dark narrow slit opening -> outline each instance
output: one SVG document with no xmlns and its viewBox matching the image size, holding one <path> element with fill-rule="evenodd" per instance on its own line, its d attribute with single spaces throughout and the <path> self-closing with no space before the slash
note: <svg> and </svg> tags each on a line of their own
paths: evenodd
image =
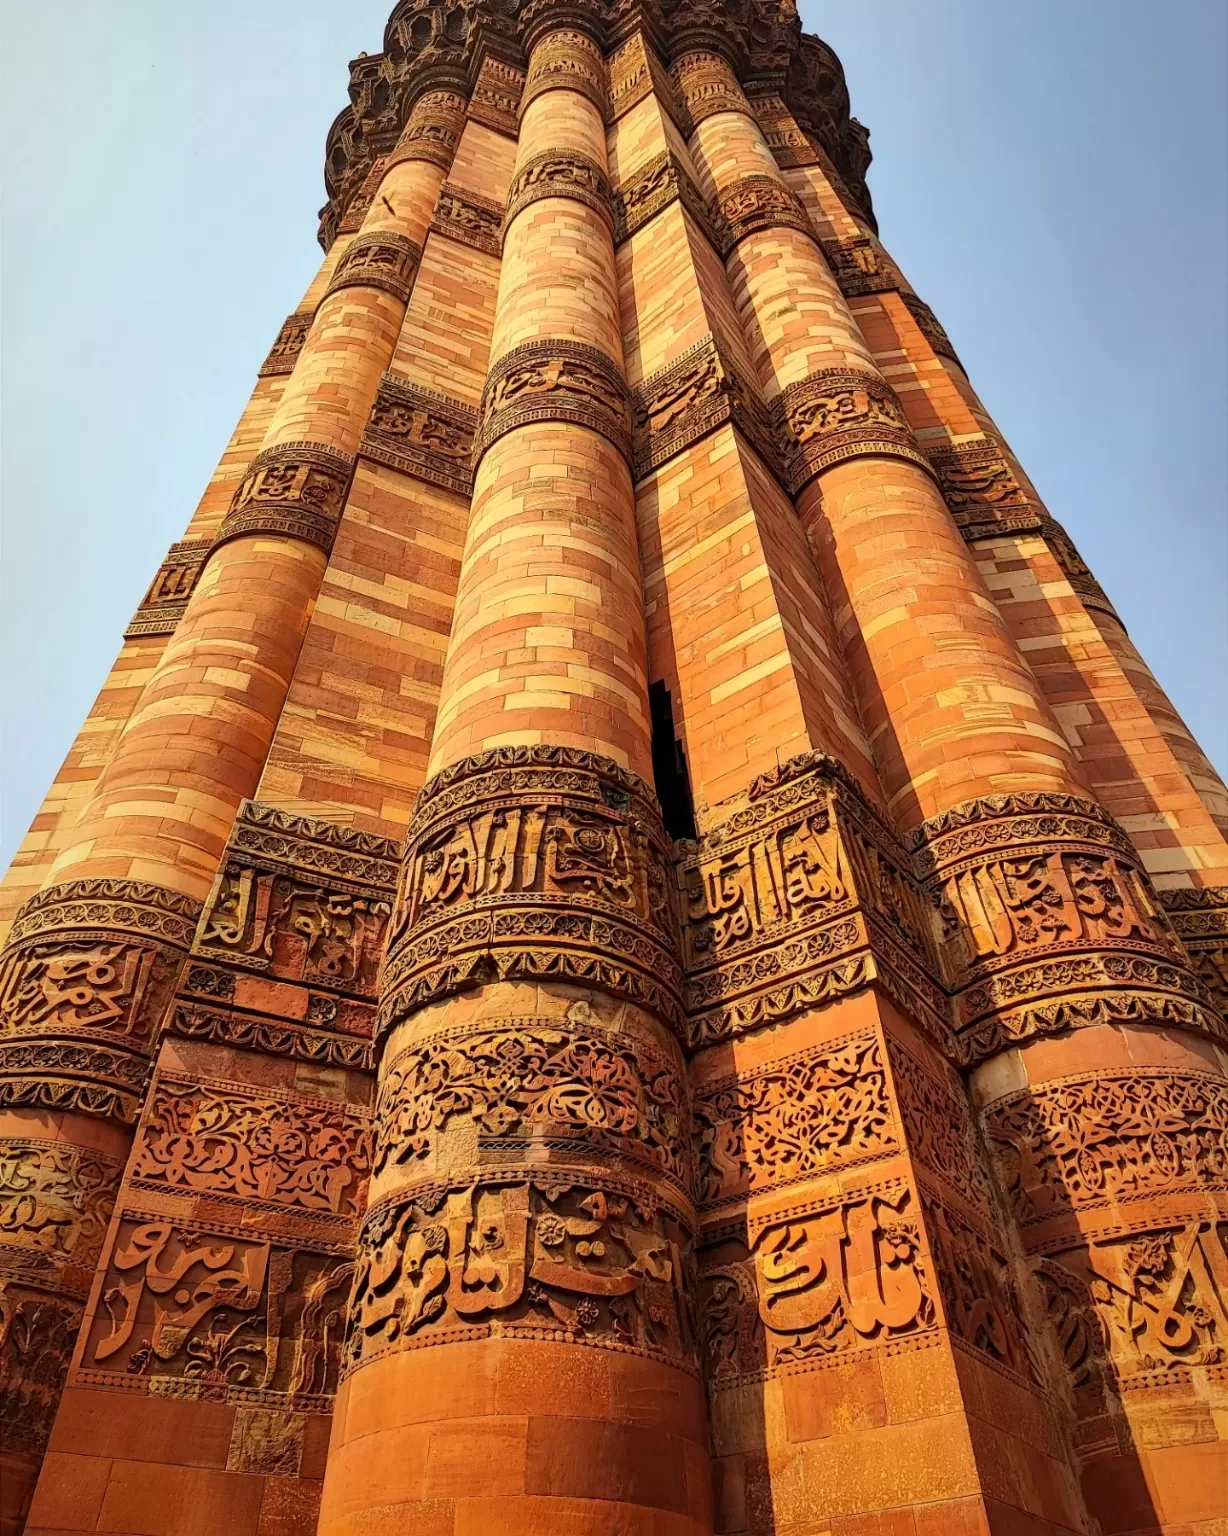
<svg viewBox="0 0 1228 1536">
<path fill-rule="evenodd" d="M 675 737 L 670 693 L 663 682 L 654 682 L 648 687 L 652 732 L 652 753 L 655 787 L 666 830 L 674 840 L 693 839 L 697 836 L 689 774 L 683 747 Z"/>
</svg>

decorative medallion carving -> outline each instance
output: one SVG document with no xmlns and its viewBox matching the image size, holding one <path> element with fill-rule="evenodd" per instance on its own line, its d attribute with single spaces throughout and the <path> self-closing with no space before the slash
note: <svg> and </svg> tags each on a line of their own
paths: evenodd
<svg viewBox="0 0 1228 1536">
<path fill-rule="evenodd" d="M 816 238 L 813 224 L 800 198 L 781 181 L 769 175 L 748 175 L 720 190 L 717 199 L 717 214 L 722 233 L 727 232 L 722 242 L 721 255 L 727 257 L 738 244 L 749 236 L 760 231 L 786 228 L 798 230 L 812 239 Z"/>
<path fill-rule="evenodd" d="M 266 533 L 299 539 L 330 552 L 347 496 L 356 460 L 329 447 L 310 443 L 289 443 L 263 450 L 252 461 L 231 502 L 230 508 L 219 530 L 214 547 L 234 538 L 254 533 Z"/>
<path fill-rule="evenodd" d="M 426 783 L 408 832 L 405 866 L 384 974 L 380 1015 L 381 1035 L 421 1006 L 486 979 L 538 978 L 577 981 L 639 1004 L 665 1021 L 680 1024 L 680 973 L 676 956 L 677 924 L 668 871 L 668 847 L 654 799 L 642 782 L 599 756 L 562 747 L 500 748 L 453 765 Z"/>
<path fill-rule="evenodd" d="M 963 537 L 970 542 L 1016 532 L 1037 531 L 1041 526 L 1041 514 L 1031 503 L 999 445 L 988 441 L 979 445 L 931 448 L 928 455 L 953 518 Z"/>
<path fill-rule="evenodd" d="M 533 49 L 519 110 L 521 118 L 531 102 L 550 90 L 564 89 L 584 95 L 605 120 L 609 96 L 605 62 L 601 48 L 582 32 L 563 28 L 550 31 Z"/>
<path fill-rule="evenodd" d="M 188 601 L 197 584 L 212 544 L 211 540 L 181 541 L 172 545 L 134 616 L 124 633 L 125 640 L 173 634 L 186 609 Z"/>
<path fill-rule="evenodd" d="M 824 369 L 787 387 L 776 404 L 776 415 L 785 445 L 785 476 L 788 489 L 794 495 L 817 475 L 839 463 L 863 456 L 886 456 L 904 459 L 930 471 L 930 463 L 917 445 L 903 409 L 890 386 L 877 375 L 840 369 Z"/>
<path fill-rule="evenodd" d="M 954 994 L 955 1041 L 961 1062 L 973 1063 L 1024 1039 L 1081 1026 L 1127 1020 L 1189 1028 L 1228 1038 L 1228 1033 L 1193 974 L 1125 835 L 1097 804 L 1073 796 L 1035 793 L 986 797 L 963 804 L 923 824 L 914 835 L 918 870 L 926 881 L 935 916 L 935 932 L 947 983 Z"/>
<path fill-rule="evenodd" d="M 872 1161 L 901 1151 L 881 1047 L 874 1032 L 866 1032 L 772 1061 L 767 1065 L 704 1085 L 697 1095 L 694 1110 L 699 1162 L 698 1198 L 708 1208 L 842 1168 Z"/>
<path fill-rule="evenodd" d="M 82 880 L 50 887 L 36 894 L 20 908 L 0 968 L 0 1105 L 72 1109 L 126 1122 L 136 1117 L 138 1095 L 183 956 L 189 947 L 201 904 L 149 884 L 124 880 Z"/>
<path fill-rule="evenodd" d="M 686 1283 L 690 1232 L 680 1212 L 650 1196 L 647 1188 L 614 1178 L 599 1181 L 577 1174 L 528 1178 L 523 1173 L 489 1171 L 474 1184 L 423 1186 L 375 1206 L 364 1223 L 347 1329 L 347 1371 L 386 1351 L 484 1337 L 496 1321 L 501 1336 L 573 1342 L 649 1357 L 695 1373 L 697 1345 Z"/>
<path fill-rule="evenodd" d="M 506 433 L 540 422 L 570 422 L 601 434 L 630 461 L 632 420 L 629 393 L 621 372 L 613 360 L 591 346 L 564 340 L 544 340 L 522 344 L 494 362 L 484 387 L 480 426 L 473 449 L 475 466 L 489 447 Z"/>
<path fill-rule="evenodd" d="M 637 479 L 641 479 L 697 441 L 728 423 L 736 427 L 770 467 L 777 463 L 776 442 L 771 422 L 754 386 L 748 388 L 732 366 L 713 335 L 709 334 L 670 366 L 648 377 L 633 393 L 634 441 L 633 469 Z"/>
<path fill-rule="evenodd" d="M 511 183 L 504 222 L 505 232 L 519 214 L 538 200 L 559 197 L 577 201 L 599 213 L 613 227 L 614 220 L 609 182 L 602 166 L 590 156 L 569 149 L 532 156 L 520 166 Z"/>
<path fill-rule="evenodd" d="M 357 235 L 348 246 L 329 283 L 325 298 L 350 287 L 374 288 L 389 293 L 404 305 L 408 303 L 414 279 L 421 257 L 421 248 L 406 236 L 390 231 L 376 231 Z"/>
<path fill-rule="evenodd" d="M 946 998 L 934 975 L 927 907 L 903 849 L 870 809 L 845 769 L 822 754 L 806 754 L 752 784 L 749 806 L 697 842 L 679 845 L 678 875 L 682 890 L 688 1038 L 694 1047 L 777 1022 L 877 982 L 907 999 L 907 1008 L 941 1041 L 945 1035 Z"/>
<path fill-rule="evenodd" d="M 285 320 L 259 373 L 261 378 L 285 375 L 292 373 L 314 319 L 315 309 L 307 311 L 295 311 Z"/>
<path fill-rule="evenodd" d="M 445 182 L 441 188 L 430 230 L 498 258 L 502 251 L 503 205 L 451 182 Z"/>
<path fill-rule="evenodd" d="M 468 497 L 472 494 L 473 476 L 471 454 L 478 418 L 477 411 L 460 401 L 414 385 L 395 374 L 384 374 L 360 450 L 361 456 Z"/>
</svg>

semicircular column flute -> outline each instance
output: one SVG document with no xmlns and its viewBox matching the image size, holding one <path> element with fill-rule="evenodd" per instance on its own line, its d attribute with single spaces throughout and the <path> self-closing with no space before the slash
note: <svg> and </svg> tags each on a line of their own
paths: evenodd
<svg viewBox="0 0 1228 1536">
<path fill-rule="evenodd" d="M 428 780 L 414 811 L 383 985 L 376 1169 L 360 1249 L 319 1530 L 329 1536 L 414 1528 L 427 1519 L 456 1530 L 711 1532 L 709 1456 L 688 1285 L 694 1231 L 676 921 L 659 808 L 643 777 L 651 773 L 645 637 L 629 458 L 631 421 L 620 339 L 604 127 L 605 69 L 601 48 L 558 7 L 533 41 L 508 208 L 492 361 L 476 444 L 475 489 Z"/>
</svg>

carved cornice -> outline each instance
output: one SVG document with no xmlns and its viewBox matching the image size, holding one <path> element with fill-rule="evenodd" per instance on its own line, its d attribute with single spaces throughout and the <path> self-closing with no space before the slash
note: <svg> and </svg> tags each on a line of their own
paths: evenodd
<svg viewBox="0 0 1228 1536">
<path fill-rule="evenodd" d="M 678 845 L 689 1041 L 693 1048 L 783 1020 L 877 982 L 893 993 L 943 1050 L 947 1046 L 946 996 L 938 980 L 927 904 L 903 846 L 867 803 L 847 771 L 823 754 L 806 754 L 754 783 L 747 807 L 695 843 Z"/>
<path fill-rule="evenodd" d="M 374 231 L 357 235 L 347 248 L 329 283 L 326 298 L 344 289 L 357 286 L 377 289 L 388 293 L 403 303 L 408 303 L 414 279 L 421 257 L 421 248 L 406 236 L 390 231 Z"/>
<path fill-rule="evenodd" d="M 269 533 L 301 540 L 331 551 L 356 460 L 329 447 L 308 443 L 290 443 L 264 450 L 256 456 L 237 490 L 216 538 L 215 547 L 233 538 L 253 533 Z"/>
<path fill-rule="evenodd" d="M 748 387 L 730 364 L 715 337 L 709 334 L 666 369 L 650 376 L 633 393 L 635 429 L 633 467 L 636 478 L 640 480 L 692 444 L 728 423 L 737 428 L 771 468 L 777 467 L 778 457 L 772 424 L 755 387 Z"/>
<path fill-rule="evenodd" d="M 505 213 L 504 205 L 450 182 L 445 182 L 441 189 L 430 228 L 435 232 L 492 256 L 499 257 L 502 251 L 502 232 Z"/>
<path fill-rule="evenodd" d="M 137 639 L 173 634 L 186 609 L 188 601 L 197 584 L 207 556 L 213 545 L 211 540 L 182 541 L 172 545 L 128 627 L 124 631 L 124 639 Z"/>
<path fill-rule="evenodd" d="M 396 375 L 387 373 L 382 380 L 368 426 L 360 447 L 361 456 L 468 497 L 472 492 L 473 476 L 471 454 L 478 421 L 478 411 L 457 400 L 414 385 Z"/>
<path fill-rule="evenodd" d="M 949 445 L 928 449 L 928 456 L 955 522 L 965 540 L 972 542 L 1018 532 L 1037 532 L 1041 527 L 1041 514 L 1030 502 L 999 445 L 986 442 L 955 447 Z"/>
<path fill-rule="evenodd" d="M 957 1057 L 972 1064 L 1026 1039 L 1090 1024 L 1124 1021 L 1181 1027 L 1228 1039 L 1228 1030 L 1213 1010 L 1209 994 L 1191 972 L 1185 954 L 1125 834 L 1097 803 L 1057 792 L 990 796 L 965 803 L 927 822 L 913 834 L 917 864 L 937 916 L 939 951 L 947 986 L 953 994 Z"/>
<path fill-rule="evenodd" d="M 802 36 L 796 18 L 765 0 L 736 9 L 707 0 L 577 0 L 568 8 L 530 3 L 514 14 L 497 0 L 460 0 L 446 9 L 430 0 L 401 0 L 388 25 L 383 53 L 361 57 L 351 66 L 350 103 L 328 132 L 325 178 L 330 201 L 321 214 L 321 238 L 326 248 L 348 216 L 377 158 L 391 154 L 415 101 L 427 93 L 472 88 L 468 117 L 514 137 L 519 93 L 533 39 L 563 27 L 604 41 L 610 51 L 610 82 L 599 109 L 616 116 L 632 107 L 654 83 L 666 108 L 687 132 L 691 126 L 672 91 L 662 90 L 660 60 L 696 53 L 726 61 L 727 80 L 704 81 L 704 70 L 691 71 L 701 110 L 751 110 L 737 81 L 742 80 L 762 94 L 765 81 L 782 99 L 800 133 L 823 151 L 851 190 L 851 201 L 868 218 L 872 217 L 863 178 L 870 159 L 865 129 L 849 115 L 848 94 L 838 59 L 818 38 Z M 778 146 L 786 153 L 806 154 L 801 144 Z"/>
<path fill-rule="evenodd" d="M 533 156 L 518 169 L 509 190 L 504 229 L 509 228 L 517 216 L 537 200 L 560 197 L 577 201 L 594 210 L 614 229 L 609 181 L 602 166 L 590 156 L 567 149 Z"/>
<path fill-rule="evenodd" d="M 292 373 L 315 316 L 315 309 L 294 312 L 284 321 L 270 352 L 258 373 L 261 378 L 285 375 Z"/>
<path fill-rule="evenodd" d="M 0 1106 L 35 1106 L 55 1110 L 72 1110 L 129 1123 L 136 1117 L 141 1089 L 166 1007 L 202 908 L 200 902 L 150 884 L 119 879 L 85 879 L 57 885 L 37 893 L 19 909 L 0 967 Z"/>
<path fill-rule="evenodd" d="M 570 422 L 601 434 L 630 461 L 631 455 L 631 411 L 627 386 L 615 362 L 593 347 L 565 340 L 546 340 L 526 343 L 501 357 L 491 368 L 483 394 L 481 425 L 474 443 L 474 465 L 497 439 L 521 427 L 540 422 Z"/>
<path fill-rule="evenodd" d="M 677 923 L 668 868 L 668 846 L 654 799 L 634 777 L 597 755 L 561 748 L 507 748 L 454 764 L 423 787 L 408 831 L 406 859 L 384 974 L 379 1023 L 380 1037 L 425 1004 L 488 980 L 551 979 L 580 983 L 636 1003 L 666 1023 L 681 1026 L 681 976 L 676 955 Z"/>
<path fill-rule="evenodd" d="M 930 462 L 917 446 L 905 414 L 892 389 L 877 375 L 840 369 L 824 369 L 786 388 L 775 407 L 776 423 L 785 443 L 785 482 L 794 495 L 813 478 L 837 464 L 863 456 L 886 456 L 904 459 L 932 472 Z"/>
</svg>

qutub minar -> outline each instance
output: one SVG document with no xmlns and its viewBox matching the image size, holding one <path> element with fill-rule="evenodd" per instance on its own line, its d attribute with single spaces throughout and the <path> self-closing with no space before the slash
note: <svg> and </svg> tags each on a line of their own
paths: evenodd
<svg viewBox="0 0 1228 1536">
<path fill-rule="evenodd" d="M 1222 1536 L 1228 1522 L 1228 856 L 1225 791 L 978 399 L 942 326 L 880 245 L 864 179 L 870 156 L 835 57 L 782 0 L 403 0 L 328 138 L 322 270 L 281 330 L 207 492 L 127 629 L 121 654 L 8 876 L 0 1043 L 3 1532 L 199 1536 L 1048 1536 L 1078 1532 Z"/>
</svg>

